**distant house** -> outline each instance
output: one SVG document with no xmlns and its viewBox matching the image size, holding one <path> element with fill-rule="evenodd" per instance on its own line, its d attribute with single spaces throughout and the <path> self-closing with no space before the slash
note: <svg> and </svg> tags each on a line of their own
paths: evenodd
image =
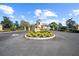
<svg viewBox="0 0 79 59">
<path fill-rule="evenodd" d="M 79 25 L 76 25 L 76 30 L 79 30 Z"/>
<path fill-rule="evenodd" d="M 33 23 L 30 27 L 30 30 L 37 32 L 38 31 L 45 30 L 49 31 L 50 29 L 50 27 L 46 24 L 42 23 L 42 22 L 39 18 L 34 25 Z"/>
<path fill-rule="evenodd" d="M 47 25 L 42 23 L 40 19 L 38 20 L 36 21 L 38 22 L 36 22 L 34 30 L 35 32 L 43 30 L 48 30 L 49 28 Z"/>
<path fill-rule="evenodd" d="M 4 30 L 3 29 L 3 27 L 0 23 L 0 31 Z"/>
</svg>

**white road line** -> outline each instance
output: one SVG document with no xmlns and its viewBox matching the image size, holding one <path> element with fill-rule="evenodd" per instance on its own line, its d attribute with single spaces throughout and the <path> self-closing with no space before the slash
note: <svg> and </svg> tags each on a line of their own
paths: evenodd
<svg viewBox="0 0 79 59">
<path fill-rule="evenodd" d="M 12 34 L 12 36 L 19 36 L 19 34 Z"/>
</svg>

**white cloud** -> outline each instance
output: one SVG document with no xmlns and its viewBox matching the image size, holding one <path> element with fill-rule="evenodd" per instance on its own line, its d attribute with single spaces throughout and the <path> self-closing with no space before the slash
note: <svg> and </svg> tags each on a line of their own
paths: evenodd
<svg viewBox="0 0 79 59">
<path fill-rule="evenodd" d="M 66 20 L 66 18 L 62 18 L 62 20 Z"/>
<path fill-rule="evenodd" d="M 12 15 L 9 15 L 10 18 L 16 18 Z"/>
<path fill-rule="evenodd" d="M 56 22 L 57 24 L 61 23 L 64 27 L 66 24 L 66 18 L 62 18 L 62 20 L 54 19 L 48 19 L 42 22 L 48 24 L 52 22 Z"/>
<path fill-rule="evenodd" d="M 63 26 L 67 25 L 66 24 L 66 18 L 61 18 L 63 19 L 59 22 L 62 23 Z"/>
<path fill-rule="evenodd" d="M 59 21 L 58 19 L 46 19 L 48 20 L 43 21 L 43 23 L 50 24 L 52 22 L 56 22 L 58 25 Z"/>
<path fill-rule="evenodd" d="M 23 15 L 21 15 L 21 18 L 25 18 L 25 16 Z"/>
<path fill-rule="evenodd" d="M 47 17 L 57 17 L 58 15 L 54 12 L 49 10 L 45 10 L 37 9 L 35 11 L 35 16 L 33 17 L 39 17 L 37 18 L 42 19 L 42 22 L 48 24 L 52 22 L 56 22 L 58 25 L 59 21 L 60 20 L 55 19 L 51 19 Z"/>
<path fill-rule="evenodd" d="M 79 14 L 79 9 L 74 10 L 72 11 L 75 16 L 78 16 Z"/>
<path fill-rule="evenodd" d="M 14 12 L 13 8 L 9 6 L 5 5 L 0 5 L 0 10 L 1 10 L 6 14 L 10 14 L 11 16 Z"/>
<path fill-rule="evenodd" d="M 48 10 L 44 10 L 44 15 L 47 16 L 52 16 L 57 17 L 56 13 L 53 12 Z"/>
<path fill-rule="evenodd" d="M 42 10 L 38 9 L 36 9 L 35 12 L 35 14 L 37 17 L 41 15 L 42 14 Z"/>
<path fill-rule="evenodd" d="M 71 17 L 72 15 L 72 13 L 67 14 Z"/>
<path fill-rule="evenodd" d="M 58 16 L 55 12 L 48 10 L 46 10 L 36 9 L 35 12 L 36 17 L 42 18 L 51 17 L 57 17 Z"/>
</svg>

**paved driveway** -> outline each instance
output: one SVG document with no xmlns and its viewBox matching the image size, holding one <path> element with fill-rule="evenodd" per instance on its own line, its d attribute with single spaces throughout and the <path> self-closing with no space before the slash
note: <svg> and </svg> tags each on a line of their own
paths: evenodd
<svg viewBox="0 0 79 59">
<path fill-rule="evenodd" d="M 56 37 L 54 39 L 48 40 L 31 40 L 25 39 L 24 35 L 25 33 L 26 32 L 21 32 L 7 33 L 0 33 L 0 55 L 3 56 L 75 56 L 75 55 L 79 56 L 79 33 L 73 33 L 59 32 L 56 31 L 55 33 Z"/>
</svg>

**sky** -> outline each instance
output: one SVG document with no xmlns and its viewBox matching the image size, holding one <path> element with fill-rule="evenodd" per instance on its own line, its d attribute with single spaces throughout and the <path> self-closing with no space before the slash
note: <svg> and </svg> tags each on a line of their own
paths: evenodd
<svg viewBox="0 0 79 59">
<path fill-rule="evenodd" d="M 22 20 L 28 21 L 31 25 L 32 24 L 36 22 L 36 20 L 41 19 L 42 22 L 48 24 L 52 22 L 56 22 L 57 24 L 60 23 L 62 23 L 65 27 L 66 23 L 65 25 L 66 20 L 70 19 L 68 18 L 73 18 L 74 22 L 75 20 L 78 25 L 79 23 L 79 6 L 78 8 L 79 4 L 75 3 L 1 3 L 0 6 L 0 23 L 3 19 L 3 16 L 7 16 L 11 18 L 9 19 L 14 22 L 17 21 L 20 23 L 21 19 Z"/>
</svg>

